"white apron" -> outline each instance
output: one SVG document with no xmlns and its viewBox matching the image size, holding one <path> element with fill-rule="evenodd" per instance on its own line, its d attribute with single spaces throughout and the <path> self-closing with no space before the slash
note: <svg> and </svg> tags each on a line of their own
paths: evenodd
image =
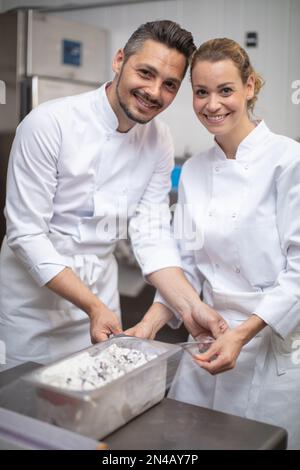
<svg viewBox="0 0 300 470">
<path fill-rule="evenodd" d="M 189 354 L 185 353 L 178 370 L 169 393 L 169 397 L 181 401 L 283 427 L 288 431 L 288 448 L 300 449 L 300 364 L 293 362 L 293 339 L 300 338 L 300 330 L 283 341 L 267 326 L 242 348 L 236 366 L 233 370 L 213 376 L 196 364 Z M 224 294 L 206 289 L 205 296 L 205 301 L 221 314 L 226 320 L 231 328 L 234 328 L 249 317 L 255 310 L 264 293 L 242 293 Z"/>
<path fill-rule="evenodd" d="M 0 264 L 0 339 L 6 343 L 6 363 L 13 365 L 30 361 L 48 363 L 91 345 L 89 326 L 89 319 L 87 314 L 53 292 L 46 287 L 39 287 L 23 267 L 7 244 L 5 238 L 2 246 Z M 112 253 L 104 258 L 91 254 L 65 256 L 67 263 L 86 285 L 113 311 L 120 317 L 120 310 L 117 283 L 118 274 L 116 261 Z"/>
</svg>

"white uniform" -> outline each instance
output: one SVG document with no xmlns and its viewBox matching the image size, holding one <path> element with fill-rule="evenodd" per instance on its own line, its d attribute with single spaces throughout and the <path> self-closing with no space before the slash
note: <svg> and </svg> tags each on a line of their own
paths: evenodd
<svg viewBox="0 0 300 470">
<path fill-rule="evenodd" d="M 273 134 L 262 121 L 240 144 L 235 160 L 229 160 L 218 145 L 190 159 L 184 166 L 181 177 L 179 199 L 180 204 L 175 219 L 174 232 L 180 239 L 180 207 L 186 205 L 184 226 L 194 227 L 194 235 L 179 242 L 185 272 L 198 292 L 202 292 L 205 302 L 212 306 L 234 327 L 254 313 L 258 315 L 269 325 L 246 345 L 242 350 L 234 370 L 213 377 L 191 361 L 188 357 L 184 358 L 170 394 L 172 398 L 214 409 L 283 426 L 289 433 L 289 448 L 300 448 L 300 248 L 300 145 L 288 138 Z"/>
<path fill-rule="evenodd" d="M 127 221 L 129 216 L 131 236 L 135 252 L 144 274 L 172 265 L 181 265 L 178 254 L 169 232 L 169 214 L 167 209 L 158 217 L 150 205 L 165 204 L 167 208 L 170 175 L 173 164 L 173 147 L 167 126 L 155 120 L 145 125 L 136 125 L 127 133 L 117 133 L 118 121 L 108 101 L 104 85 L 100 89 L 80 95 L 47 102 L 32 111 L 18 127 L 9 162 L 6 206 L 7 232 L 1 251 L 0 286 L 0 339 L 6 343 L 8 363 L 34 361 L 45 363 L 90 345 L 89 324 L 87 315 L 43 286 L 66 266 L 70 266 L 101 300 L 115 312 L 119 312 L 119 302 L 117 290 L 117 268 L 113 253 L 117 239 L 126 237 Z"/>
</svg>

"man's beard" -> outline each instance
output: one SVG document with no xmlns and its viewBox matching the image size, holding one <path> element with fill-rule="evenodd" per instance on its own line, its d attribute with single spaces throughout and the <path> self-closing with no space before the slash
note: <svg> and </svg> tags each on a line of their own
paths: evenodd
<svg viewBox="0 0 300 470">
<path fill-rule="evenodd" d="M 122 77 L 122 71 L 121 69 L 120 75 L 117 82 L 116 89 L 116 93 L 118 100 L 120 106 L 127 118 L 132 121 L 136 123 L 143 124 L 145 124 L 149 122 L 154 118 L 152 117 L 145 119 L 138 117 L 131 112 L 129 108 L 122 99 L 119 90 L 119 84 Z M 137 92 L 138 95 L 143 98 L 147 103 L 148 100 L 148 102 L 157 106 L 157 109 L 161 109 L 162 105 L 161 103 L 148 97 L 145 93 Z M 134 90 L 130 92 L 131 94 L 135 91 Z"/>
</svg>

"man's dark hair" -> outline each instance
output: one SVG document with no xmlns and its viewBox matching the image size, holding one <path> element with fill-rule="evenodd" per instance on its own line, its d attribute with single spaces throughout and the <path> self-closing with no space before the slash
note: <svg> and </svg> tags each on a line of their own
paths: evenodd
<svg viewBox="0 0 300 470">
<path fill-rule="evenodd" d="M 172 49 L 175 49 L 186 57 L 186 65 L 184 73 L 185 73 L 192 55 L 196 48 L 194 43 L 192 34 L 189 32 L 181 28 L 179 24 L 169 20 L 162 20 L 158 21 L 148 22 L 142 25 L 131 35 L 124 48 L 124 64 L 130 56 L 138 52 L 142 47 L 145 41 L 152 40 L 163 44 Z"/>
</svg>

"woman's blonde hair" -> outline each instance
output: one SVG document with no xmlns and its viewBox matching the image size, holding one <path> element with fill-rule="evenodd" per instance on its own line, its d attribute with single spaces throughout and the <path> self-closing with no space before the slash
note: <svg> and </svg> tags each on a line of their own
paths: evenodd
<svg viewBox="0 0 300 470">
<path fill-rule="evenodd" d="M 252 113 L 259 92 L 264 83 L 263 78 L 256 72 L 251 64 L 247 53 L 238 43 L 231 39 L 225 38 L 217 38 L 205 42 L 193 53 L 191 64 L 191 78 L 194 66 L 200 61 L 206 61 L 215 62 L 223 60 L 232 60 L 239 71 L 243 83 L 246 84 L 250 75 L 253 74 L 255 79 L 254 92 L 253 98 L 248 101 L 247 106 Z"/>
</svg>

